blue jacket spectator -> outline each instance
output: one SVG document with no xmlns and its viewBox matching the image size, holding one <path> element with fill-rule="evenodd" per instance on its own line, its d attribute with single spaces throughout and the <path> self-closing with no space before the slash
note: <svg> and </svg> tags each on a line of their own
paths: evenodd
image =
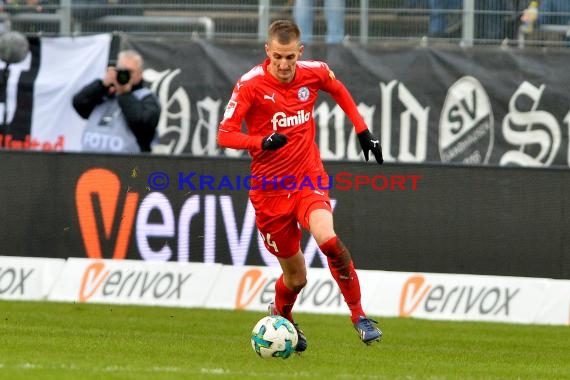
<svg viewBox="0 0 570 380">
<path fill-rule="evenodd" d="M 342 43 L 345 36 L 345 15 L 346 7 L 345 0 L 324 0 L 324 11 L 327 29 L 326 33 L 325 42 L 329 44 L 337 44 Z M 302 33 L 303 43 L 310 43 L 313 38 L 314 15 L 316 10 L 314 0 L 296 0 L 293 10 L 293 18 L 298 25 Z"/>
<path fill-rule="evenodd" d="M 539 24 L 550 24 L 565 25 L 570 23 L 570 0 L 544 0 L 540 2 L 539 9 Z"/>
</svg>

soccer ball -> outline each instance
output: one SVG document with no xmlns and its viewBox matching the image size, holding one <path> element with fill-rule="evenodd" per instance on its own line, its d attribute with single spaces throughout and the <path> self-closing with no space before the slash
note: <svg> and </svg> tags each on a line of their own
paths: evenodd
<svg viewBox="0 0 570 380">
<path fill-rule="evenodd" d="M 292 323 L 285 318 L 280 316 L 266 316 L 257 322 L 251 334 L 251 344 L 253 349 L 260 357 L 265 358 L 279 357 L 285 359 L 291 356 L 294 351 L 298 341 L 298 337 L 297 332 Z"/>
</svg>

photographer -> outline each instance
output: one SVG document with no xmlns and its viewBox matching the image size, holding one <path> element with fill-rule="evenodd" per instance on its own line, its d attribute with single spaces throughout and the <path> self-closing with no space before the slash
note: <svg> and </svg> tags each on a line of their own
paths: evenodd
<svg viewBox="0 0 570 380">
<path fill-rule="evenodd" d="M 73 98 L 73 107 L 81 117 L 88 120 L 82 139 L 83 151 L 128 153 L 139 152 L 150 152 L 161 110 L 158 100 L 150 90 L 143 86 L 142 77 L 143 61 L 141 55 L 131 49 L 119 53 L 116 67 L 109 66 L 103 79 L 92 82 L 79 91 Z"/>
</svg>

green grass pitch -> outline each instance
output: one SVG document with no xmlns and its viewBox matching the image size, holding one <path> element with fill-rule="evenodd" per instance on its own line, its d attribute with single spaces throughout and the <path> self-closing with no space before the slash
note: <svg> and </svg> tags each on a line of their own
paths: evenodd
<svg viewBox="0 0 570 380">
<path fill-rule="evenodd" d="M 383 343 L 367 346 L 360 342 L 347 316 L 297 313 L 296 318 L 307 335 L 309 346 L 305 353 L 286 359 L 261 359 L 252 350 L 249 339 L 252 327 L 265 314 L 261 312 L 65 303 L 0 301 L 0 379 L 302 379 L 565 379 L 570 379 L 570 326 L 538 326 L 486 323 L 449 322 L 393 318 L 378 318 L 385 335 Z"/>
</svg>

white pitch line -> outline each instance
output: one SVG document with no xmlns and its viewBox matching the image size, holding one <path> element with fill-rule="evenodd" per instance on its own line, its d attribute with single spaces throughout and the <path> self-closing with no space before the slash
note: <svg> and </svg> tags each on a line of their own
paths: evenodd
<svg viewBox="0 0 570 380">
<path fill-rule="evenodd" d="M 112 372 L 127 373 L 152 373 L 156 374 L 165 373 L 177 373 L 187 375 L 217 375 L 223 377 L 263 378 L 284 379 L 296 378 L 311 379 L 316 375 L 308 371 L 290 372 L 286 373 L 264 372 L 251 372 L 233 371 L 223 368 L 191 368 L 164 366 L 140 367 L 113 365 L 101 367 L 79 367 L 75 364 L 57 363 L 46 365 L 27 362 L 11 365 L 6 365 L 6 363 L 0 363 L 0 369 L 17 369 L 23 372 L 41 370 L 57 370 L 79 373 L 107 373 Z M 339 373 L 335 378 L 353 378 L 354 374 L 346 373 Z M 376 379 L 376 376 L 366 376 L 362 379 Z"/>
</svg>

